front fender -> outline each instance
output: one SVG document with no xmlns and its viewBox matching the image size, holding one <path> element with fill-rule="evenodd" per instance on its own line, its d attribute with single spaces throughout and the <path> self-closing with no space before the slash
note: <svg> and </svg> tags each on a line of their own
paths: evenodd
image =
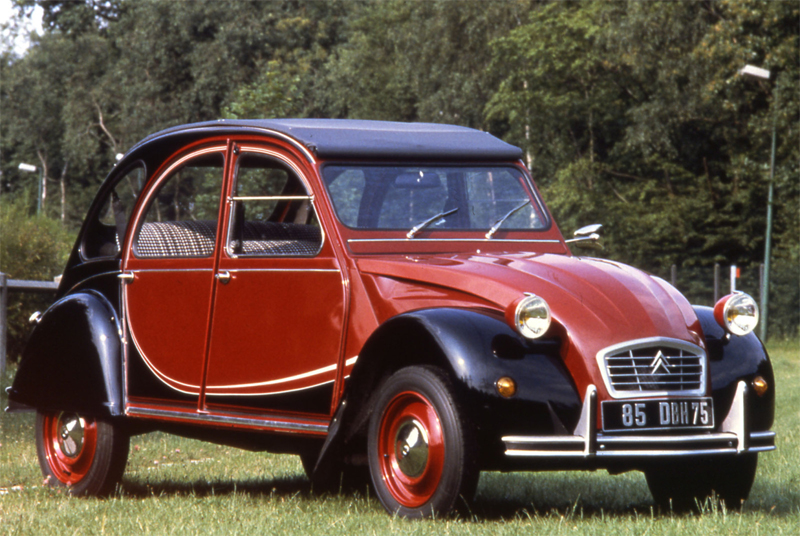
<svg viewBox="0 0 800 536">
<path fill-rule="evenodd" d="M 710 372 L 710 380 L 716 411 L 723 418 L 731 405 L 739 381 L 744 381 L 752 394 L 748 399 L 748 418 L 754 431 L 766 431 L 772 427 L 774 419 L 775 385 L 773 370 L 766 349 L 753 332 L 745 336 L 727 335 L 723 328 L 714 320 L 713 309 L 709 307 L 695 306 L 694 309 L 700 321 L 706 343 Z M 752 390 L 752 381 L 757 375 L 765 379 L 768 385 L 767 391 L 759 397 Z"/>
<path fill-rule="evenodd" d="M 534 433 L 562 433 L 565 429 L 572 430 L 580 414 L 581 398 L 569 372 L 559 356 L 560 342 L 556 339 L 529 341 L 514 331 L 498 313 L 452 308 L 439 308 L 414 311 L 396 316 L 376 330 L 365 345 L 354 368 L 348 387 L 348 393 L 363 398 L 375 387 L 379 379 L 405 366 L 427 364 L 439 366 L 449 373 L 463 405 L 480 432 L 499 439 L 499 434 Z M 519 387 L 517 393 L 509 399 L 500 396 L 495 386 L 496 381 L 503 376 L 511 377 Z"/>
<path fill-rule="evenodd" d="M 43 410 L 58 411 L 70 411 L 101 415 L 117 416 L 122 414 L 121 331 L 117 313 L 107 299 L 97 292 L 89 290 L 68 295 L 55 303 L 42 315 L 27 344 L 12 386 L 9 390 L 9 399 L 14 403 Z"/>
</svg>

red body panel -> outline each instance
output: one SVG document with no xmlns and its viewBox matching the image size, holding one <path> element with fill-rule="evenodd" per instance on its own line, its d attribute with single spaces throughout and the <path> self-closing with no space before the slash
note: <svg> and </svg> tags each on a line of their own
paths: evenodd
<svg viewBox="0 0 800 536">
<path fill-rule="evenodd" d="M 134 281 L 124 287 L 131 338 L 148 367 L 162 381 L 173 389 L 198 396 L 200 390 L 212 291 L 213 271 L 211 266 L 194 269 L 183 268 L 179 270 L 135 269 L 129 265 L 134 274 Z M 196 261 L 192 264 L 211 264 L 211 259 L 201 263 Z M 152 303 L 155 296 L 159 304 Z"/>
<path fill-rule="evenodd" d="M 336 408 L 346 378 L 367 339 L 383 322 L 403 312 L 439 307 L 490 309 L 503 314 L 525 292 L 535 293 L 549 302 L 554 320 L 550 331 L 562 338 L 562 356 L 581 392 L 590 384 L 597 385 L 601 401 L 609 397 L 594 358 L 599 350 L 621 342 L 655 336 L 684 340 L 703 346 L 699 323 L 687 301 L 672 288 L 635 269 L 605 261 L 573 257 L 554 222 L 546 230 L 529 232 L 500 230 L 490 240 L 477 231 L 424 230 L 411 240 L 399 231 L 363 231 L 344 226 L 338 221 L 321 181 L 322 162 L 309 163 L 293 146 L 280 140 L 230 140 L 244 149 L 272 155 L 290 164 L 314 195 L 317 213 L 326 235 L 323 250 L 314 258 L 231 258 L 223 248 L 230 221 L 230 203 L 223 203 L 217 259 L 183 259 L 159 261 L 174 271 L 202 266 L 202 271 L 184 273 L 179 284 L 172 282 L 175 273 L 154 271 L 155 262 L 126 255 L 125 268 L 136 272 L 134 283 L 125 289 L 131 334 L 152 370 L 172 388 L 198 395 L 204 359 L 208 362 L 200 409 L 213 408 L 215 397 L 230 395 L 241 397 L 240 410 L 249 409 L 249 397 L 275 395 L 336 381 L 331 409 Z M 230 154 L 224 189 L 229 193 L 236 156 Z M 213 282 L 213 274 L 230 272 L 229 283 Z M 168 357 L 159 357 L 156 348 L 174 348 Z"/>
<path fill-rule="evenodd" d="M 220 262 L 220 270 L 231 270 L 231 281 L 225 285 L 219 283 L 215 302 L 206 390 L 207 400 L 215 395 L 263 395 L 303 389 L 335 380 L 342 328 L 343 310 L 343 287 L 340 272 L 330 259 L 312 259 L 301 263 L 305 267 L 293 269 L 286 265 L 299 264 L 295 261 L 225 259 Z M 306 326 L 305 330 L 297 330 L 296 326 Z M 261 267 L 244 268 L 248 265 Z"/>
<path fill-rule="evenodd" d="M 553 332 L 559 331 L 566 337 L 563 357 L 581 391 L 590 383 L 599 387 L 601 400 L 608 399 L 595 357 L 601 349 L 626 341 L 658 336 L 685 340 L 703 347 L 699 322 L 685 298 L 665 284 L 638 270 L 609 261 L 560 255 L 524 253 L 510 253 L 503 255 L 486 255 L 482 254 L 397 256 L 361 258 L 357 262 L 380 322 L 403 312 L 437 306 L 489 307 L 503 312 L 526 291 L 542 297 L 550 304 L 554 325 L 550 327 Z"/>
</svg>

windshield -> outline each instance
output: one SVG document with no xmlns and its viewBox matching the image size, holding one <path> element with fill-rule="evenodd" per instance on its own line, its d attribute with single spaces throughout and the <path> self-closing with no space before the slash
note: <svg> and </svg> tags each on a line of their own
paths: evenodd
<svg viewBox="0 0 800 536">
<path fill-rule="evenodd" d="M 424 226 L 426 231 L 445 230 L 488 230 L 515 209 L 519 208 L 502 222 L 502 230 L 541 230 L 548 227 L 548 222 L 541 205 L 536 199 L 521 207 L 523 203 L 531 200 L 525 177 L 519 169 L 509 166 L 484 167 L 328 165 L 323 168 L 323 177 L 339 219 L 348 227 L 367 230 L 413 230 L 422 223 L 432 219 L 430 223 Z"/>
</svg>

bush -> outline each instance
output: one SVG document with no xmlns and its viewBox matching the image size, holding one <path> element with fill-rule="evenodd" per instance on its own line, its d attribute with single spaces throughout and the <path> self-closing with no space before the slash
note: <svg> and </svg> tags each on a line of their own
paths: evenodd
<svg viewBox="0 0 800 536">
<path fill-rule="evenodd" d="M 6 274 L 9 279 L 50 280 L 61 273 L 71 250 L 75 235 L 62 228 L 60 222 L 41 216 L 30 216 L 24 202 L 0 198 L 0 271 Z M 28 318 L 35 310 L 44 310 L 53 300 L 53 294 L 42 294 L 26 293 L 9 290 L 8 303 L 8 334 L 7 359 L 11 362 L 18 360 L 30 329 Z"/>
</svg>

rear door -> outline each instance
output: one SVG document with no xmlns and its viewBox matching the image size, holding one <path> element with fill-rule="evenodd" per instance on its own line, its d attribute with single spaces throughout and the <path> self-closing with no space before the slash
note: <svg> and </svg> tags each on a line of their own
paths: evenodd
<svg viewBox="0 0 800 536">
<path fill-rule="evenodd" d="M 135 347 L 135 353 L 129 349 L 127 363 L 127 393 L 130 402 L 169 403 L 183 402 L 188 409 L 196 409 L 201 390 L 214 278 L 226 154 L 226 145 L 215 145 L 192 151 L 178 158 L 161 174 L 147 191 L 132 221 L 136 226 L 129 248 L 123 255 L 123 269 L 128 279 L 122 288 L 130 341 Z"/>
</svg>

